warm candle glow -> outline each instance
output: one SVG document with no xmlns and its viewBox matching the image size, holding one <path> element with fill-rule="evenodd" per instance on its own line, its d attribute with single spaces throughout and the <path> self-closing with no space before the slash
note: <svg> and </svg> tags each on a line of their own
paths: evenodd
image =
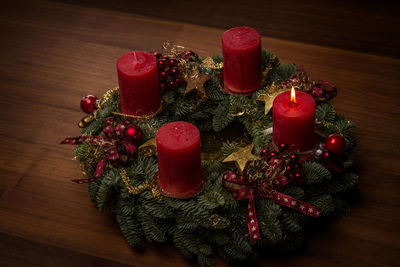
<svg viewBox="0 0 400 267">
<path fill-rule="evenodd" d="M 294 87 L 292 85 L 291 92 L 291 103 L 295 104 L 296 102 L 296 96 Z"/>
</svg>

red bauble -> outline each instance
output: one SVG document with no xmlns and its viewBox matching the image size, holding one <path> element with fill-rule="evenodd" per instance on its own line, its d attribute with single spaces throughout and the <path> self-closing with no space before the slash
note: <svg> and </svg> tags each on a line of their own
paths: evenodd
<svg viewBox="0 0 400 267">
<path fill-rule="evenodd" d="M 127 128 L 125 130 L 125 136 L 129 138 L 136 144 L 140 143 L 141 139 L 142 141 L 143 133 L 140 127 L 137 126 L 132 124 Z"/>
<path fill-rule="evenodd" d="M 92 113 L 93 111 L 97 109 L 97 97 L 93 95 L 88 95 L 84 97 L 83 98 L 80 103 L 80 106 L 83 112 L 88 113 Z"/>
<path fill-rule="evenodd" d="M 339 155 L 343 153 L 345 150 L 346 143 L 344 138 L 339 134 L 332 134 L 328 136 L 325 141 L 324 146 L 325 149 L 333 152 Z"/>
</svg>

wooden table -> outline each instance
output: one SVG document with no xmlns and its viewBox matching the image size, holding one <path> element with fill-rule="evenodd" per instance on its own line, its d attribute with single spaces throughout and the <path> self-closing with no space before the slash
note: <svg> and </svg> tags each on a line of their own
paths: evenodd
<svg viewBox="0 0 400 267">
<path fill-rule="evenodd" d="M 133 4 L 128 1 L 83 1 L 46 1 L 24 2 L 3 0 L 0 4 L 0 67 L 1 87 L 0 108 L 2 125 L 0 135 L 0 266 L 118 266 L 122 265 L 143 266 L 195 266 L 194 262 L 186 259 L 171 245 L 159 245 L 147 244 L 142 251 L 135 251 L 126 243 L 112 215 L 98 212 L 88 197 L 85 186 L 72 183 L 69 179 L 81 177 L 79 164 L 74 160 L 72 147 L 57 145 L 66 135 L 79 135 L 77 123 L 83 115 L 79 107 L 80 98 L 89 93 L 100 96 L 107 90 L 117 85 L 115 61 L 119 56 L 131 50 L 158 50 L 163 41 L 168 39 L 197 52 L 202 56 L 221 53 L 220 38 L 223 31 L 232 26 L 244 24 L 256 27 L 263 35 L 263 47 L 273 51 L 285 64 L 294 62 L 304 65 L 313 79 L 323 79 L 334 82 L 340 90 L 334 102 L 336 109 L 357 124 L 358 149 L 355 161 L 360 175 L 359 183 L 362 199 L 354 205 L 350 216 L 336 220 L 310 237 L 304 249 L 296 254 L 283 258 L 259 258 L 257 264 L 279 266 L 344 266 L 399 266 L 400 230 L 399 224 L 400 154 L 399 136 L 400 126 L 400 69 L 398 8 L 389 4 L 351 1 L 325 1 L 318 4 L 311 1 L 278 1 L 241 4 L 229 1 L 213 4 L 209 1 L 171 1 L 169 6 L 152 0 Z M 216 256 L 217 265 L 224 266 L 223 261 Z"/>
</svg>

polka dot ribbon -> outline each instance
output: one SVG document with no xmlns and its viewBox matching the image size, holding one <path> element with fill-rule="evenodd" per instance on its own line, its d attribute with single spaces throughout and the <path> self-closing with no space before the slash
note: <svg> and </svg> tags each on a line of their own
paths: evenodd
<svg viewBox="0 0 400 267">
<path fill-rule="evenodd" d="M 68 137 L 64 139 L 61 143 L 62 144 L 78 145 L 86 143 L 96 146 L 101 146 L 106 147 L 106 156 L 100 160 L 97 164 L 94 174 L 91 178 L 85 179 L 74 179 L 73 181 L 80 184 L 92 182 L 97 180 L 100 178 L 105 165 L 108 161 L 113 162 L 126 162 L 128 158 L 134 156 L 136 153 L 136 147 L 133 142 L 128 139 L 124 134 L 125 129 L 126 129 L 130 126 L 131 122 L 125 119 L 114 128 L 114 117 L 109 117 L 104 120 L 103 125 L 103 131 L 106 136 L 90 136 Z M 126 150 L 126 154 L 119 154 L 117 148 L 118 144 L 123 144 Z"/>
<path fill-rule="evenodd" d="M 230 191 L 232 191 L 236 200 L 249 199 L 248 205 L 247 216 L 246 220 L 250 237 L 250 241 L 254 242 L 261 239 L 254 201 L 256 197 L 261 197 L 270 199 L 276 203 L 298 211 L 309 216 L 318 217 L 320 212 L 319 208 L 303 201 L 298 200 L 292 197 L 276 191 L 276 190 L 292 181 L 292 179 L 286 179 L 282 174 L 278 176 L 272 184 L 268 186 L 264 186 L 259 184 L 249 182 L 245 176 L 229 171 L 224 174 L 222 183 L 224 188 Z"/>
</svg>

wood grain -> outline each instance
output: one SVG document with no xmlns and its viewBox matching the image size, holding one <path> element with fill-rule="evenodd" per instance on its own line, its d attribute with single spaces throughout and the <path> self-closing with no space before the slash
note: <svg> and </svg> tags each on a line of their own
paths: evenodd
<svg viewBox="0 0 400 267">
<path fill-rule="evenodd" d="M 86 187 L 72 183 L 69 179 L 81 177 L 78 163 L 72 160 L 73 152 L 71 147 L 57 145 L 66 136 L 80 134 L 76 124 L 83 115 L 79 108 L 80 97 L 90 93 L 100 96 L 108 89 L 117 85 L 115 62 L 119 56 L 131 50 L 157 50 L 165 39 L 169 39 L 196 51 L 202 56 L 220 54 L 220 35 L 227 27 L 235 24 L 266 25 L 271 18 L 252 13 L 245 5 L 241 12 L 245 15 L 229 18 L 212 15 L 206 24 L 201 14 L 189 16 L 156 15 L 153 10 L 161 10 L 161 6 L 150 7 L 142 3 L 136 12 L 133 4 L 118 2 L 117 7 L 101 4 L 98 8 L 92 3 L 79 4 L 74 2 L 40 1 L 1 1 L 0 6 L 0 77 L 1 81 L 0 100 L 0 118 L 3 125 L 0 130 L 0 260 L 2 266 L 118 266 L 122 265 L 141 266 L 196 266 L 195 262 L 186 259 L 170 244 L 163 245 L 149 244 L 141 251 L 131 249 L 120 232 L 117 224 L 111 215 L 98 212 L 87 196 Z M 356 135 L 359 144 L 355 161 L 360 177 L 359 185 L 362 199 L 352 207 L 352 215 L 334 221 L 311 235 L 303 249 L 296 254 L 284 257 L 262 257 L 257 260 L 256 265 L 271 264 L 275 266 L 354 266 L 358 265 L 377 266 L 397 266 L 400 246 L 399 213 L 400 197 L 397 191 L 400 187 L 400 146 L 399 141 L 400 123 L 399 92 L 400 62 L 397 55 L 399 30 L 391 26 L 390 33 L 379 39 L 368 33 L 375 26 L 374 17 L 387 17 L 389 21 L 395 21 L 393 10 L 387 12 L 378 4 L 361 7 L 366 20 L 353 21 L 354 27 L 362 30 L 354 35 L 344 35 L 340 28 L 331 27 L 333 20 L 322 21 L 315 29 L 310 29 L 308 23 L 288 21 L 280 28 L 279 23 L 273 25 L 278 35 L 263 36 L 263 47 L 273 51 L 285 64 L 294 62 L 304 65 L 312 78 L 332 81 L 339 87 L 339 93 L 334 103 L 337 110 L 357 124 Z M 302 39 L 303 32 L 296 32 L 297 27 L 304 27 L 316 37 L 322 34 L 321 29 L 331 29 L 326 36 L 348 36 L 344 40 L 325 43 Z M 312 12 L 329 11 L 330 6 L 317 5 L 303 14 L 300 8 L 303 4 L 297 7 L 290 6 L 292 16 L 318 16 Z M 177 14 L 186 13 L 188 2 L 175 2 Z M 334 9 L 346 14 L 348 5 L 339 3 Z M 295 5 L 295 2 L 276 2 L 271 7 Z M 227 266 L 216 255 L 217 266 Z M 357 47 L 365 42 L 368 49 Z M 233 2 L 232 13 L 233 9 L 242 6 Z M 195 2 L 191 8 L 199 8 Z M 206 12 L 206 6 L 200 10 Z"/>
</svg>

